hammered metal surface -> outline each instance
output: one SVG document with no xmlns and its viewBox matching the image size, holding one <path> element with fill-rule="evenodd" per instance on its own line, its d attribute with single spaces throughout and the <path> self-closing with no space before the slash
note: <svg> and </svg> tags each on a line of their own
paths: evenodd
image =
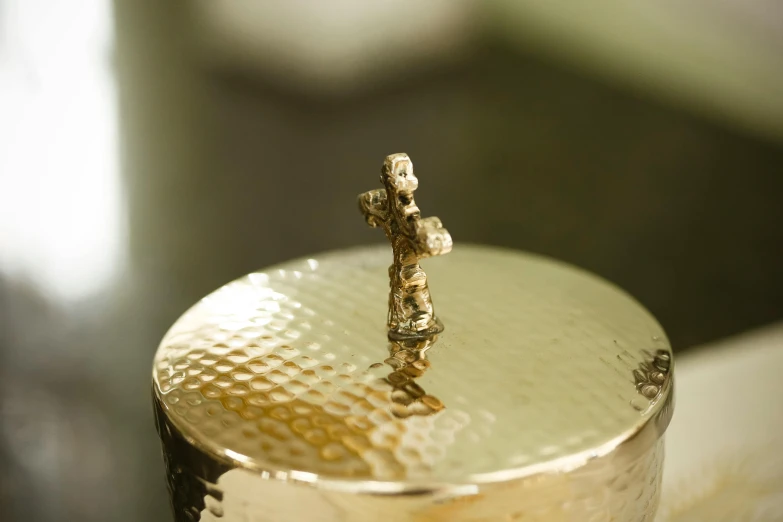
<svg viewBox="0 0 783 522">
<path fill-rule="evenodd" d="M 361 491 L 325 487 L 321 484 L 300 482 L 285 474 L 253 471 L 240 467 L 223 471 L 226 466 L 198 450 L 177 433 L 163 413 L 164 429 L 162 433 L 176 522 L 237 522 L 360 522 L 382 520 L 386 522 L 485 522 L 508 521 L 544 522 L 570 521 L 575 522 L 653 522 L 660 495 L 663 457 L 663 440 L 640 440 L 639 445 L 623 444 L 611 455 L 594 459 L 570 473 L 546 473 L 499 483 L 479 484 L 474 487 L 448 487 L 406 495 L 374 494 Z"/>
<path fill-rule="evenodd" d="M 288 263 L 232 282 L 202 300 L 178 320 L 162 341 L 154 363 L 154 390 L 164 418 L 188 443 L 243 470 L 232 470 L 220 477 L 201 477 L 205 483 L 225 482 L 239 473 L 252 492 L 252 479 L 263 482 L 268 490 L 289 487 L 325 498 L 330 505 L 348 505 L 356 493 L 428 493 L 404 498 L 409 505 L 396 520 L 441 520 L 447 510 L 459 510 L 458 520 L 584 520 L 609 514 L 617 520 L 643 520 L 657 503 L 661 445 L 658 439 L 667 424 L 671 383 L 668 369 L 669 347 L 661 327 L 641 306 L 616 288 L 580 270 L 542 258 L 511 251 L 463 245 L 426 269 L 439 297 L 439 314 L 447 328 L 428 349 L 388 343 L 385 328 L 389 248 L 379 247 L 346 251 Z M 363 500 L 380 510 L 390 498 L 370 496 Z M 233 497 L 246 504 L 253 495 L 236 489 Z M 348 520 L 342 508 L 322 520 Z"/>
</svg>

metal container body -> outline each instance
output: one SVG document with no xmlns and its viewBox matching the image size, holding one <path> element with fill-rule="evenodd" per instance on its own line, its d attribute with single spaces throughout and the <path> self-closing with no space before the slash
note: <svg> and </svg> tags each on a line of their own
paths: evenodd
<svg viewBox="0 0 783 522">
<path fill-rule="evenodd" d="M 428 342 L 386 340 L 389 248 L 372 247 L 295 261 L 241 278 L 206 297 L 178 320 L 161 343 L 153 372 L 153 394 L 176 520 L 267 521 L 484 521 L 507 520 L 560 521 L 652 521 L 658 503 L 663 457 L 663 435 L 672 413 L 672 365 L 670 348 L 660 325 L 628 295 L 592 275 L 557 262 L 513 251 L 460 245 L 453 253 L 426 266 L 445 331 Z"/>
</svg>

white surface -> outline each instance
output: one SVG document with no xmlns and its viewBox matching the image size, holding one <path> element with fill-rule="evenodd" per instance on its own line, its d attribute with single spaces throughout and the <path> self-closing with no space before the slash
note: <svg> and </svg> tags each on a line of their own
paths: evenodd
<svg viewBox="0 0 783 522">
<path fill-rule="evenodd" d="M 260 68 L 289 84 L 315 91 L 353 91 L 433 63 L 451 59 L 474 33 L 473 1 L 468 0 L 376 0 L 369 2 L 358 0 L 334 0 L 327 2 L 315 2 L 308 0 L 289 0 L 285 2 L 249 2 L 241 0 L 203 1 L 194 3 L 200 38 L 210 54 L 252 69 Z"/>
<path fill-rule="evenodd" d="M 104 289 L 119 273 L 126 248 L 125 213 L 121 192 L 117 122 L 116 88 L 110 66 L 110 55 L 114 39 L 111 6 L 108 0 L 85 0 L 63 3 L 50 0 L 15 0 L 0 3 L 0 271 L 31 282 L 42 292 L 59 300 L 74 301 L 89 297 Z"/>
<path fill-rule="evenodd" d="M 675 415 L 668 431 L 663 495 L 660 520 L 668 522 L 702 522 L 783 521 L 783 396 L 783 322 L 767 328 L 700 348 L 676 360 L 675 373 Z"/>
</svg>

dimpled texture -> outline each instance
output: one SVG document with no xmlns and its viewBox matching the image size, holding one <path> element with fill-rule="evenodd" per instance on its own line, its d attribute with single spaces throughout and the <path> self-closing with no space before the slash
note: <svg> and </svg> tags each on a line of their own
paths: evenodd
<svg viewBox="0 0 783 522">
<path fill-rule="evenodd" d="M 647 451 L 638 453 L 636 460 L 621 465 L 606 459 L 597 459 L 568 475 L 520 478 L 499 484 L 482 484 L 471 494 L 443 492 L 436 495 L 398 496 L 366 495 L 308 487 L 300 484 L 271 481 L 258 474 L 242 469 L 230 470 L 209 486 L 200 519 L 207 522 L 282 522 L 306 520 L 310 522 L 365 522 L 369 520 L 382 520 L 386 522 L 495 522 L 499 521 L 550 522 L 653 522 L 660 495 L 660 466 L 663 459 L 663 443 L 660 439 Z M 184 513 L 191 504 L 178 504 Z M 194 517 L 184 520 L 200 520 Z"/>
<path fill-rule="evenodd" d="M 670 388 L 670 348 L 660 325 L 639 305 L 619 289 L 583 271 L 544 258 L 507 250 L 459 245 L 451 254 L 425 263 L 436 312 L 447 329 L 427 347 L 389 344 L 385 329 L 390 248 L 364 248 L 295 261 L 241 278 L 204 298 L 178 320 L 164 338 L 156 356 L 153 374 L 155 394 L 168 421 L 198 448 L 249 469 L 278 473 L 283 479 L 306 474 L 308 481 L 360 481 L 371 491 L 376 480 L 409 487 L 508 483 L 543 472 L 583 476 L 569 488 L 583 487 L 590 467 L 613 470 L 604 478 L 623 485 L 616 494 L 636 496 L 627 513 L 641 513 L 639 505 L 656 505 L 661 445 L 655 440 L 619 464 L 611 456 L 618 446 L 655 420 L 658 434 L 666 427 Z M 556 481 L 553 501 L 577 494 Z"/>
</svg>

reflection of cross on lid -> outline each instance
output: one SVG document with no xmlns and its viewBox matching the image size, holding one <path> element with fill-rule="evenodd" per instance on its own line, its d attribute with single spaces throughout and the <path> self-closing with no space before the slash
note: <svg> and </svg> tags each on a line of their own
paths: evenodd
<svg viewBox="0 0 783 522">
<path fill-rule="evenodd" d="M 395 370 L 389 374 L 385 380 L 392 386 L 391 398 L 393 403 L 390 411 L 398 418 L 405 418 L 412 415 L 425 416 L 439 412 L 445 408 L 444 404 L 437 398 L 427 393 L 415 380 L 426 372 L 430 365 L 425 353 L 428 348 L 432 346 L 437 338 L 407 341 L 391 344 L 390 349 L 391 356 L 384 361 Z"/>
<path fill-rule="evenodd" d="M 388 155 L 381 171 L 381 180 L 385 188 L 373 190 L 359 195 L 359 206 L 368 224 L 373 227 L 382 227 L 392 245 L 394 260 L 389 269 L 390 287 L 388 320 L 389 338 L 395 340 L 426 338 L 443 331 L 443 325 L 435 315 L 425 273 L 419 265 L 419 259 L 445 254 L 451 251 L 453 239 L 437 217 L 422 218 L 412 195 L 418 186 L 418 180 L 414 174 L 412 162 L 405 153 Z"/>
</svg>

